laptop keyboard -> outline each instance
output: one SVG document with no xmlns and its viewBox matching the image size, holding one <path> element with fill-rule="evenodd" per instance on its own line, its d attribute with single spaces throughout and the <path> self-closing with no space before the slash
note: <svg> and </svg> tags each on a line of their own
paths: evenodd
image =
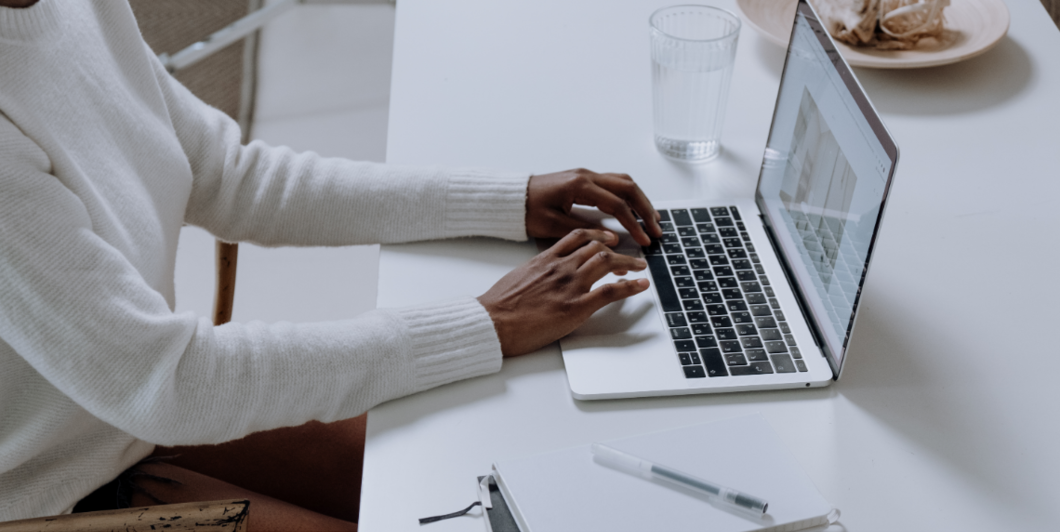
<svg viewBox="0 0 1060 532">
<path fill-rule="evenodd" d="M 663 309 L 679 362 L 687 378 L 720 377 L 805 372 L 807 368 L 742 220 L 736 206 L 705 208 L 661 210 L 663 237 L 642 248 Z"/>
</svg>

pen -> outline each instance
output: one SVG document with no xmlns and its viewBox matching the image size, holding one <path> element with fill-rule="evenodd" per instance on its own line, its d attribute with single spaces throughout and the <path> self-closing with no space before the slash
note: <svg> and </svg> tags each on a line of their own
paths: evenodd
<svg viewBox="0 0 1060 532">
<path fill-rule="evenodd" d="M 592 443 L 591 448 L 592 453 L 602 460 L 620 468 L 651 477 L 668 481 L 694 490 L 703 493 L 716 500 L 759 515 L 765 514 L 769 502 L 757 497 L 663 466 L 641 459 L 599 443 Z"/>
</svg>

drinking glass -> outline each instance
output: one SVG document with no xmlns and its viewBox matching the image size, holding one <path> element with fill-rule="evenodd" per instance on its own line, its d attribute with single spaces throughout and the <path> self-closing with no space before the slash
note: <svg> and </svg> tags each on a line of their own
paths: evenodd
<svg viewBox="0 0 1060 532">
<path fill-rule="evenodd" d="M 678 5 L 657 10 L 649 18 L 650 27 L 653 82 L 654 137 L 657 148 L 663 155 L 677 160 L 702 162 L 718 157 L 721 149 L 720 138 L 741 21 L 735 14 L 719 8 L 699 5 Z"/>
</svg>

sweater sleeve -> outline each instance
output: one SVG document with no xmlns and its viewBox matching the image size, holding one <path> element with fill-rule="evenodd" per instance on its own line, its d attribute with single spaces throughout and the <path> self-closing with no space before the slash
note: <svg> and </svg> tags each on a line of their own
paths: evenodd
<svg viewBox="0 0 1060 532">
<path fill-rule="evenodd" d="M 95 234 L 86 204 L 51 174 L 48 156 L 0 115 L 0 338 L 53 385 L 94 416 L 138 438 L 158 444 L 204 444 L 230 440 L 258 430 L 299 424 L 312 419 L 327 421 L 353 417 L 382 402 L 462 378 L 494 372 L 500 368 L 500 346 L 486 310 L 472 298 L 421 307 L 370 312 L 352 320 L 309 324 L 230 324 L 218 327 L 189 313 L 173 313 L 160 293 L 153 289 L 123 255 Z"/>
<path fill-rule="evenodd" d="M 231 118 L 199 100 L 155 62 L 155 69 L 175 131 L 191 164 L 194 182 L 186 214 L 186 222 L 201 226 L 227 241 L 251 241 L 265 245 L 340 245 L 401 242 L 469 236 L 490 236 L 513 240 L 525 240 L 525 205 L 529 174 L 472 169 L 417 168 L 321 157 L 311 152 L 298 154 L 285 147 L 271 147 L 258 140 L 241 146 L 239 127 Z"/>
</svg>

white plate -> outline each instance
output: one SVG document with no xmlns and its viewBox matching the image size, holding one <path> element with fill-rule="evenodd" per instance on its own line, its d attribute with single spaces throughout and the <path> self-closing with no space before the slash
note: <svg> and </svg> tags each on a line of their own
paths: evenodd
<svg viewBox="0 0 1060 532">
<path fill-rule="evenodd" d="M 858 47 L 853 47 L 840 42 L 836 43 L 840 51 L 850 65 L 860 67 L 890 69 L 920 68 L 954 63 L 982 54 L 996 45 L 1007 32 L 1010 19 L 1008 9 L 1002 0 L 951 0 L 951 5 L 944 10 L 945 29 L 952 32 L 944 45 L 929 49 L 887 51 Z M 766 38 L 782 46 L 787 47 L 793 22 L 797 0 L 737 0 L 737 4 L 747 22 Z"/>
</svg>

